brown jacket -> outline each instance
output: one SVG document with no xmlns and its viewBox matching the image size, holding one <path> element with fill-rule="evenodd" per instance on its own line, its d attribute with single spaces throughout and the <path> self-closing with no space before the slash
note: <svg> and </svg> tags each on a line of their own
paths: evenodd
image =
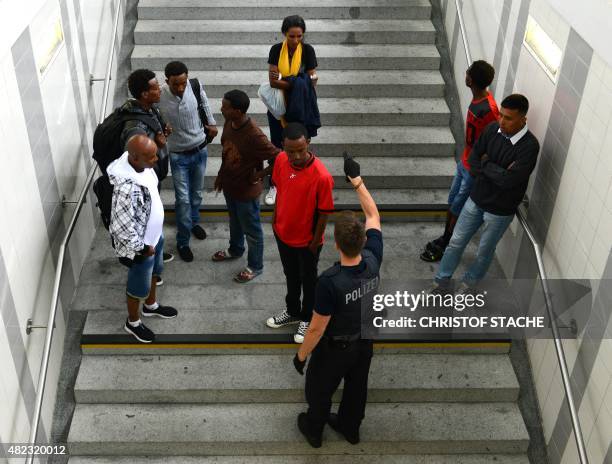
<svg viewBox="0 0 612 464">
<path fill-rule="evenodd" d="M 257 198 L 261 193 L 263 188 L 261 181 L 254 183 L 254 173 L 263 169 L 263 161 L 274 158 L 280 151 L 269 140 L 253 120 L 249 118 L 245 125 L 238 129 L 234 129 L 229 121 L 225 122 L 221 139 L 222 149 L 222 163 L 218 173 L 218 180 L 224 192 L 233 199 L 239 201 L 247 201 Z"/>
</svg>

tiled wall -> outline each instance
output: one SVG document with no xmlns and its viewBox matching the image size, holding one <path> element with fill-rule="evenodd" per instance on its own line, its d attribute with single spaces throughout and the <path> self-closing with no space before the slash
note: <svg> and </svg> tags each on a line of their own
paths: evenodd
<svg viewBox="0 0 612 464">
<path fill-rule="evenodd" d="M 528 220 L 544 249 L 545 266 L 550 277 L 573 279 L 610 279 L 612 275 L 612 151 L 612 64 L 607 62 L 600 43 L 589 43 L 584 23 L 575 24 L 570 16 L 562 13 L 572 8 L 568 0 L 508 0 L 500 1 L 464 0 L 461 4 L 473 59 L 485 59 L 496 66 L 496 78 L 491 88 L 498 102 L 511 92 L 524 93 L 531 101 L 527 123 L 542 145 L 537 170 L 532 176 L 528 193 L 530 200 Z M 593 280 L 593 308 L 589 325 L 593 328 L 581 333 L 578 339 L 564 342 L 573 388 L 591 463 L 612 463 L 612 289 Z M 528 345 L 551 463 L 577 463 L 578 458 L 554 347 L 551 341 L 531 341 Z M 537 273 L 533 252 L 516 220 L 498 247 L 497 255 L 509 278 L 535 277 Z M 564 52 L 557 80 L 552 81 L 522 44 L 528 14 L 532 16 Z M 467 64 L 459 31 L 454 1 L 442 0 L 456 81 L 462 84 Z M 466 111 L 470 96 L 468 90 L 459 88 L 462 110 Z M 589 0 L 583 3 L 585 9 L 593 2 Z"/>
<path fill-rule="evenodd" d="M 0 135 L 2 142 L 3 179 L 0 183 L 0 301 L 0 363 L 3 368 L 0 377 L 0 436 L 2 442 L 26 442 L 29 436 L 45 335 L 45 330 L 36 330 L 27 336 L 25 331 L 27 319 L 32 318 L 37 325 L 45 325 L 48 317 L 59 246 L 73 211 L 73 206 L 62 207 L 61 199 L 76 200 L 91 164 L 91 138 L 101 106 L 102 83 L 89 84 L 89 74 L 103 78 L 109 49 L 113 15 L 120 0 L 28 0 L 27 9 L 22 1 L 3 0 L 0 21 Z M 46 442 L 49 433 L 61 360 L 66 312 L 85 257 L 92 239 L 98 214 L 90 197 L 83 210 L 67 251 L 57 319 L 46 390 L 40 439 Z M 64 40 L 53 60 L 42 75 L 39 71 L 35 58 L 38 50 L 47 45 L 38 31 L 55 18 L 61 18 Z"/>
</svg>

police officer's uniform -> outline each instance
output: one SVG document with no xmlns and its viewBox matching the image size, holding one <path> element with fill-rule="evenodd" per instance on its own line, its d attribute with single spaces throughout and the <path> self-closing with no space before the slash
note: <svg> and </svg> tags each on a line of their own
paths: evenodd
<svg viewBox="0 0 612 464">
<path fill-rule="evenodd" d="M 360 336 L 361 324 L 362 300 L 373 296 L 378 286 L 380 265 L 382 260 L 382 233 L 375 229 L 370 229 L 366 231 L 367 241 L 361 254 L 362 260 L 358 266 L 342 266 L 338 263 L 322 273 L 317 283 L 315 309 L 318 314 L 331 316 L 325 332 L 312 354 L 306 374 L 306 399 L 309 406 L 307 415 L 310 432 L 316 436 L 320 436 L 330 413 L 332 396 L 344 377 L 344 390 L 338 413 L 339 426 L 350 434 L 357 434 L 364 415 L 367 396 L 367 386 L 369 370 L 372 354 L 372 340 L 362 340 Z"/>
</svg>

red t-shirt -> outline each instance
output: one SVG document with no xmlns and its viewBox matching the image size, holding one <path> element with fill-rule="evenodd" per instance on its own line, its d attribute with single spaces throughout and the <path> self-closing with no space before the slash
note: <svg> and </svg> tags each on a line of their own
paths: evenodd
<svg viewBox="0 0 612 464">
<path fill-rule="evenodd" d="M 319 214 L 329 214 L 333 212 L 334 208 L 332 192 L 334 183 L 331 175 L 321 161 L 313 155 L 310 161 L 305 167 L 298 169 L 291 165 L 284 151 L 277 155 L 274 164 L 272 179 L 277 191 L 275 217 L 273 227 L 274 231 L 280 240 L 291 247 L 306 247 L 312 241 L 317 220 Z"/>
<path fill-rule="evenodd" d="M 490 123 L 499 119 L 499 111 L 493 96 L 488 92 L 486 97 L 478 100 L 472 100 L 467 112 L 466 123 L 466 132 L 465 147 L 462 156 L 462 161 L 465 168 L 469 171 L 470 167 L 468 161 L 469 155 L 475 142 L 480 136 L 485 127 Z"/>
</svg>

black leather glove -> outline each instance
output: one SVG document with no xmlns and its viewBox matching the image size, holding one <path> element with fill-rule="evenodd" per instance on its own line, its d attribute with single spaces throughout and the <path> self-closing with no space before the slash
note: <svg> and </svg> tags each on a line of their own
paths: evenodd
<svg viewBox="0 0 612 464">
<path fill-rule="evenodd" d="M 347 182 L 349 182 L 349 178 L 355 178 L 360 176 L 360 167 L 359 163 L 355 161 L 351 155 L 347 152 L 343 152 L 344 161 L 344 165 L 343 167 Z"/>
<path fill-rule="evenodd" d="M 302 361 L 299 360 L 297 353 L 296 354 L 293 359 L 293 363 L 296 370 L 300 375 L 304 375 L 304 368 L 306 364 L 306 360 Z"/>
</svg>

